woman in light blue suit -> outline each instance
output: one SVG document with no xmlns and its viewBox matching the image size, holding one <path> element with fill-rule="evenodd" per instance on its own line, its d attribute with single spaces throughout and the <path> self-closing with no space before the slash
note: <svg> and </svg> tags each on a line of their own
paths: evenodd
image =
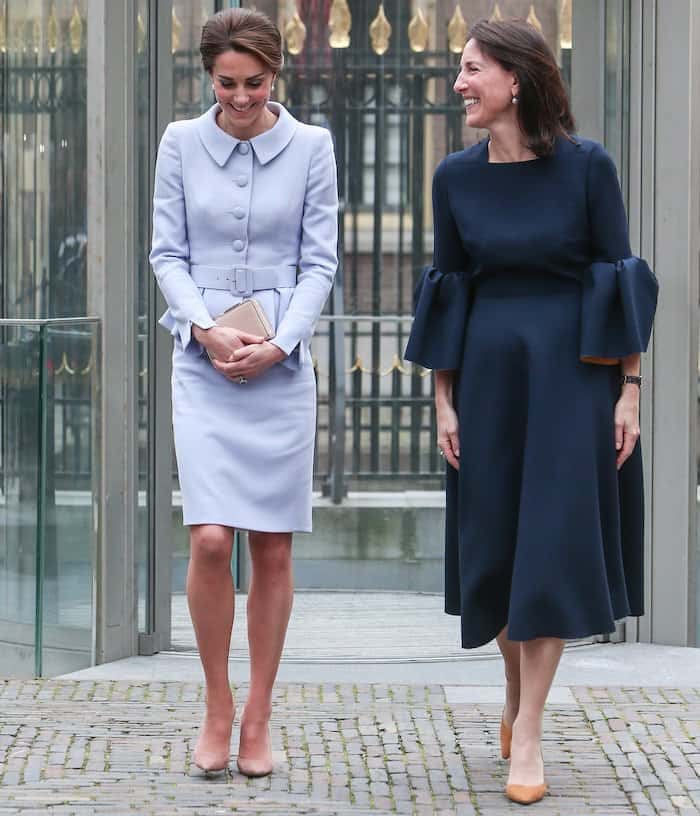
<svg viewBox="0 0 700 816">
<path fill-rule="evenodd" d="M 171 123 L 163 135 L 157 159 L 151 263 L 169 308 L 160 321 L 174 336 L 172 384 L 174 437 L 183 499 L 184 524 L 190 526 L 191 554 L 187 577 L 188 601 L 206 679 L 206 713 L 194 755 L 195 764 L 207 771 L 227 768 L 235 709 L 228 676 L 228 657 L 235 602 L 230 570 L 233 530 L 248 529 L 253 574 L 248 597 L 251 686 L 242 717 L 238 767 L 246 776 L 266 775 L 273 769 L 270 736 L 271 697 L 292 604 L 291 532 L 311 530 L 312 463 L 315 428 L 315 380 L 309 349 L 310 337 L 332 286 L 337 264 L 337 182 L 332 140 L 327 130 L 298 122 L 283 106 L 268 100 L 282 63 L 281 34 L 264 14 L 231 8 L 209 19 L 203 29 L 200 49 L 204 68 L 211 77 L 217 103 L 198 119 Z M 214 317 L 251 295 L 260 303 L 276 333 L 270 341 L 215 324 Z"/>
</svg>

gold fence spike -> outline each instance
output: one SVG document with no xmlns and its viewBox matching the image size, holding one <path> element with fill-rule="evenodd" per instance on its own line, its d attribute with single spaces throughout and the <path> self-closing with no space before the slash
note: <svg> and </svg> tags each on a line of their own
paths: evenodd
<svg viewBox="0 0 700 816">
<path fill-rule="evenodd" d="M 21 53 L 26 52 L 25 31 L 25 27 L 22 20 L 16 20 L 13 24 L 13 29 L 12 44 L 13 50 L 17 53 Z"/>
<path fill-rule="evenodd" d="M 540 21 L 537 15 L 534 7 L 534 3 L 531 3 L 529 12 L 527 18 L 527 22 L 534 26 L 540 33 L 543 33 L 542 26 Z"/>
<path fill-rule="evenodd" d="M 35 54 L 39 54 L 41 47 L 42 34 L 41 29 L 41 21 L 38 19 L 34 19 L 31 24 L 31 30 L 32 50 Z"/>
<path fill-rule="evenodd" d="M 427 21 L 422 10 L 419 6 L 417 12 L 408 24 L 408 32 L 409 42 L 411 50 L 417 53 L 423 52 L 427 49 L 429 40 L 429 29 Z"/>
<path fill-rule="evenodd" d="M 172 21 L 171 44 L 171 52 L 174 53 L 180 49 L 182 28 L 182 25 L 177 15 L 174 7 L 173 6 L 171 16 Z"/>
<path fill-rule="evenodd" d="M 423 368 L 422 366 L 415 366 L 422 369 L 419 373 L 419 377 L 423 378 L 430 375 L 432 370 L 427 368 Z"/>
<path fill-rule="evenodd" d="M 457 3 L 453 15 L 448 24 L 448 46 L 451 53 L 457 53 L 461 54 L 467 41 L 468 31 L 467 24 L 463 16 L 459 3 Z"/>
<path fill-rule="evenodd" d="M 59 367 L 55 372 L 55 376 L 58 376 L 65 372 L 66 373 L 72 376 L 76 373 L 75 370 L 70 365 L 68 361 L 66 352 L 64 351 L 62 355 L 61 363 Z"/>
<path fill-rule="evenodd" d="M 69 28 L 70 44 L 72 53 L 77 55 L 81 50 L 82 46 L 83 24 L 77 2 L 75 2 L 73 12 L 69 24 Z"/>
<path fill-rule="evenodd" d="M 49 52 L 52 54 L 56 53 L 58 46 L 58 23 L 56 15 L 55 2 L 52 2 L 51 5 L 49 17 L 47 23 L 47 44 Z"/>
<path fill-rule="evenodd" d="M 7 53 L 7 33 L 5 20 L 6 16 L 6 5 L 4 1 L 0 7 L 0 53 Z"/>
<path fill-rule="evenodd" d="M 394 371 L 398 371 L 403 374 L 409 373 L 403 365 L 401 360 L 396 352 L 393 357 L 392 363 L 390 367 L 384 371 L 381 372 L 381 376 L 386 376 Z"/>
<path fill-rule="evenodd" d="M 560 46 L 563 49 L 572 49 L 572 4 L 571 0 L 562 0 L 561 3 L 559 16 Z"/>
<path fill-rule="evenodd" d="M 146 47 L 146 29 L 141 12 L 139 11 L 137 18 L 137 53 L 142 54 Z"/>
<path fill-rule="evenodd" d="M 357 355 L 354 362 L 352 367 L 346 370 L 346 374 L 351 374 L 359 371 L 363 373 L 371 373 L 371 370 L 364 367 L 361 357 Z"/>
<path fill-rule="evenodd" d="M 376 54 L 381 56 L 388 50 L 392 28 L 385 14 L 382 1 L 380 2 L 377 14 L 369 27 L 369 33 L 372 47 Z"/>
<path fill-rule="evenodd" d="M 294 14 L 284 27 L 284 35 L 288 52 L 293 55 L 298 55 L 303 51 L 307 30 L 296 9 Z"/>
<path fill-rule="evenodd" d="M 328 23 L 330 32 L 329 41 L 330 46 L 335 49 L 348 48 L 350 45 L 350 34 L 352 22 L 351 12 L 348 5 L 347 0 L 333 0 L 330 10 Z"/>
<path fill-rule="evenodd" d="M 495 22 L 502 21 L 503 18 L 498 2 L 495 2 L 493 10 L 491 15 L 489 19 L 490 22 Z"/>
</svg>

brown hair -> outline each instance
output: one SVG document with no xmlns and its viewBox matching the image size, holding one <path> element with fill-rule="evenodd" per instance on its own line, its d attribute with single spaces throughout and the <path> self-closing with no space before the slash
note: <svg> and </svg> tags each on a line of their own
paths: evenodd
<svg viewBox="0 0 700 816">
<path fill-rule="evenodd" d="M 474 39 L 485 54 L 516 75 L 520 88 L 517 108 L 519 124 L 527 139 L 528 147 L 539 157 L 551 156 L 557 136 L 569 136 L 575 129 L 575 124 L 570 108 L 568 94 L 553 52 L 540 32 L 525 20 L 512 19 L 503 21 L 479 20 L 472 28 L 468 38 Z"/>
<path fill-rule="evenodd" d="M 231 50 L 248 53 L 258 58 L 276 75 L 281 69 L 283 64 L 282 41 L 280 31 L 268 16 L 260 12 L 246 9 L 230 8 L 221 11 L 209 18 L 203 26 L 200 44 L 200 50 L 203 67 L 208 73 L 212 72 L 216 58 L 221 54 Z"/>
</svg>

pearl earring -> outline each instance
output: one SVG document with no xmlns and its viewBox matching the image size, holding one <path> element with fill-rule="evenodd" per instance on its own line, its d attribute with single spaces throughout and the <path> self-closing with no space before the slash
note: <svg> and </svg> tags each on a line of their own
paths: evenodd
<svg viewBox="0 0 700 816">
<path fill-rule="evenodd" d="M 519 99 L 517 95 L 513 95 L 512 98 L 512 102 L 513 104 L 517 104 L 519 101 Z"/>
</svg>

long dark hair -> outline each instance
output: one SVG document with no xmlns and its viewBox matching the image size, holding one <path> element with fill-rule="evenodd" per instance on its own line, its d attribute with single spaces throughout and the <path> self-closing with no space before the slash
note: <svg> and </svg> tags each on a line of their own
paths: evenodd
<svg viewBox="0 0 700 816">
<path fill-rule="evenodd" d="M 506 70 L 516 74 L 520 87 L 517 109 L 519 124 L 526 137 L 529 148 L 539 157 L 551 156 L 557 136 L 569 136 L 575 129 L 575 123 L 571 112 L 567 91 L 553 52 L 540 32 L 526 21 L 519 18 L 501 21 L 479 20 L 471 29 L 469 37 L 477 42 L 482 52 L 499 63 Z"/>
</svg>

